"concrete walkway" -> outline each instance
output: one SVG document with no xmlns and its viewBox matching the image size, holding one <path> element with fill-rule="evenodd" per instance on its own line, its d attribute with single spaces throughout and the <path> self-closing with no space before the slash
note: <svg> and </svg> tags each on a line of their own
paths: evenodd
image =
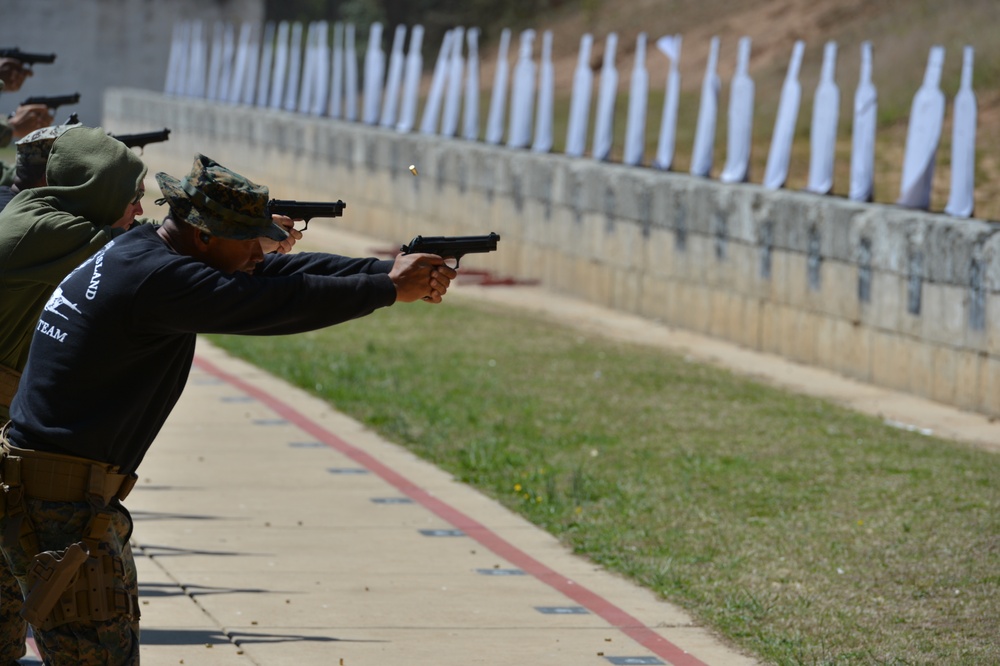
<svg viewBox="0 0 1000 666">
<path fill-rule="evenodd" d="M 143 613 L 142 656 L 144 664 L 376 664 L 383 666 L 494 664 L 753 664 L 725 647 L 683 613 L 642 590 L 569 554 L 554 538 L 399 447 L 386 442 L 318 400 L 204 344 L 183 399 L 142 466 L 139 483 L 128 502 L 134 517 Z"/>
<path fill-rule="evenodd" d="M 143 617 L 142 659 L 145 666 L 211 664 L 388 666 L 646 664 L 740 666 L 756 663 L 729 647 L 674 606 L 568 552 L 554 538 L 398 446 L 388 443 L 314 398 L 203 343 L 185 394 L 141 467 L 139 483 L 127 503 L 133 515 Z M 475 287 L 457 282 L 454 298 L 488 298 L 527 308 L 602 334 L 666 347 L 783 385 L 878 413 L 893 423 L 995 447 L 1000 440 L 1000 426 L 983 417 L 860 384 L 826 373 L 549 294 L 535 287 Z M 312 224 L 301 249 L 328 249 L 345 254 L 368 255 L 386 244 Z"/>
</svg>

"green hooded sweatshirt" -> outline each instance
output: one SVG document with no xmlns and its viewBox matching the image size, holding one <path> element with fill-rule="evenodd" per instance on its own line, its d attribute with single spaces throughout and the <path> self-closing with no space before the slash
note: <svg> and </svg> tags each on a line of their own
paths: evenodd
<svg viewBox="0 0 1000 666">
<path fill-rule="evenodd" d="M 53 143 L 46 168 L 47 186 L 21 191 L 0 213 L 0 365 L 7 378 L 23 369 L 34 329 L 47 301 L 63 278 L 123 230 L 110 227 L 123 216 L 146 174 L 146 167 L 138 156 L 100 128 L 79 127 L 68 130 Z M 0 394 L 0 423 L 9 418 L 8 403 Z"/>
</svg>

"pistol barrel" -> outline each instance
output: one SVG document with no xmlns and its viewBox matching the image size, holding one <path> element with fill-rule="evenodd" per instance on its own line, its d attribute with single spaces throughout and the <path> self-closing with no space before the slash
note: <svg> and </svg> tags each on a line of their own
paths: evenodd
<svg viewBox="0 0 1000 666">
<path fill-rule="evenodd" d="M 56 58 L 56 54 L 50 54 L 30 53 L 22 51 L 17 47 L 11 48 L 0 48 L 0 58 L 8 58 L 18 60 L 25 64 L 31 65 L 38 64 L 52 64 Z"/>
</svg>

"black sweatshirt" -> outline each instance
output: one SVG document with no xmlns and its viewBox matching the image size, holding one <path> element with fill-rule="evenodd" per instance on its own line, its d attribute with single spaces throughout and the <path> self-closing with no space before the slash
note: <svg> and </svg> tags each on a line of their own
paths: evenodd
<svg viewBox="0 0 1000 666">
<path fill-rule="evenodd" d="M 372 258 L 358 259 L 318 253 L 268 255 L 253 274 L 225 274 L 189 256 L 176 253 L 157 234 L 155 225 L 145 225 L 115 239 L 70 274 L 50 298 L 33 335 L 28 361 L 11 409 L 12 424 L 8 436 L 14 446 L 76 456 L 117 465 L 124 474 L 134 472 L 180 396 L 191 368 L 197 333 L 280 335 L 319 329 L 369 314 L 395 302 L 395 288 L 387 274 L 393 263 Z"/>
</svg>

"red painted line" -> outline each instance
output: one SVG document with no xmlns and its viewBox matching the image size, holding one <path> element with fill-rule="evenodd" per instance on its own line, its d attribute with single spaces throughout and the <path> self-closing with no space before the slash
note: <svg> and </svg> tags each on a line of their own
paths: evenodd
<svg viewBox="0 0 1000 666">
<path fill-rule="evenodd" d="M 495 553 L 595 614 L 650 651 L 675 666 L 709 666 L 667 640 L 637 619 L 611 602 L 560 574 L 505 540 L 487 527 L 429 493 L 364 451 L 350 444 L 267 392 L 222 369 L 204 358 L 196 357 L 193 365 L 245 392 L 300 429 L 376 474 L 433 513 Z"/>
</svg>

